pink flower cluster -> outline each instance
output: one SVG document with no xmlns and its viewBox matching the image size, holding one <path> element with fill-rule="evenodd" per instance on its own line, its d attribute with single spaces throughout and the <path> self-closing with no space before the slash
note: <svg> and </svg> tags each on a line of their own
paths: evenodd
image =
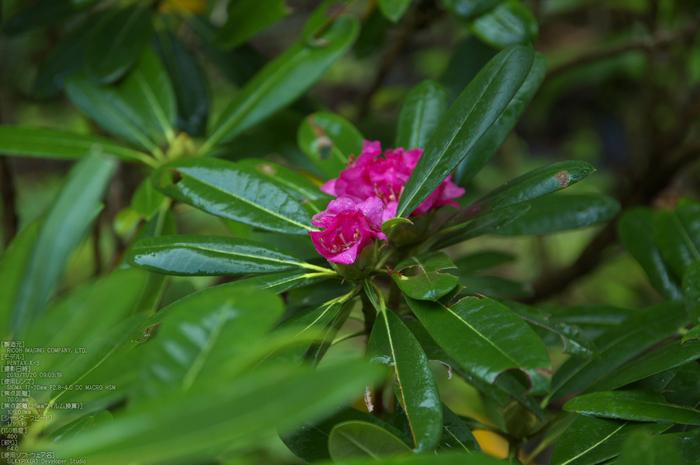
<svg viewBox="0 0 700 465">
<path fill-rule="evenodd" d="M 399 200 L 404 187 L 423 152 L 422 149 L 405 150 L 404 148 L 388 149 L 381 157 L 381 146 L 379 142 L 365 141 L 361 154 L 356 159 L 352 155 L 345 170 L 340 173 L 340 177 L 331 180 L 321 187 L 322 191 L 339 198 L 330 203 L 327 210 L 313 217 L 312 223 L 319 227 L 326 227 L 326 231 L 310 233 L 317 251 L 332 262 L 348 264 L 354 263 L 358 252 L 376 237 L 387 239 L 381 232 L 381 223 L 395 217 Z M 443 205 L 459 206 L 452 199 L 460 197 L 466 191 L 452 182 L 450 174 L 441 184 L 410 216 L 415 216 Z M 364 215 L 364 220 L 359 217 Z"/>
</svg>

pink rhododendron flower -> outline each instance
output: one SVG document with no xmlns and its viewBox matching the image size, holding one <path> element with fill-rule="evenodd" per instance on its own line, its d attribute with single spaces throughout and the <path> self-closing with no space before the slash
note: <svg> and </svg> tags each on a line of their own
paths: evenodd
<svg viewBox="0 0 700 465">
<path fill-rule="evenodd" d="M 347 197 L 359 203 L 372 197 L 377 197 L 383 202 L 385 209 L 382 220 L 385 221 L 395 217 L 398 201 L 405 185 L 423 152 L 422 149 L 405 150 L 405 148 L 389 149 L 381 157 L 381 147 L 379 142 L 365 141 L 361 155 L 355 159 L 351 157 L 346 169 L 341 172 L 339 178 L 333 179 L 321 187 L 322 191 L 337 197 Z M 445 205 L 451 205 L 457 208 L 458 204 L 452 200 L 464 194 L 465 190 L 451 181 L 450 174 L 435 191 L 413 211 L 412 216 L 424 213 L 430 209 Z"/>
<path fill-rule="evenodd" d="M 354 263 L 359 252 L 376 238 L 387 239 L 381 231 L 382 216 L 384 208 L 382 201 L 375 196 L 359 203 L 348 197 L 343 197 L 330 202 L 326 210 L 312 217 L 312 223 L 318 227 L 327 228 L 323 231 L 311 231 L 310 234 L 316 250 L 327 259 L 332 262 L 346 264 Z"/>
</svg>

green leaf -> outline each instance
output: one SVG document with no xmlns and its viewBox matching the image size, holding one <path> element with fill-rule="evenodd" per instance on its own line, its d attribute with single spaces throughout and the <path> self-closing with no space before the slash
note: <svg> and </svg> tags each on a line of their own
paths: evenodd
<svg viewBox="0 0 700 465">
<path fill-rule="evenodd" d="M 3 23 L 2 30 L 3 35 L 11 36 L 31 31 L 38 28 L 61 22 L 81 11 L 69 0 L 41 0 L 28 5 Z"/>
<path fill-rule="evenodd" d="M 551 461 L 552 465 L 594 465 L 615 457 L 620 454 L 620 449 L 626 438 L 636 431 L 647 431 L 653 434 L 660 434 L 671 426 L 670 424 L 639 423 L 617 420 L 579 416 L 564 433 L 554 448 Z"/>
<path fill-rule="evenodd" d="M 305 118 L 299 128 L 298 137 L 298 144 L 301 149 L 326 177 L 335 178 L 346 166 L 351 155 L 359 156 L 363 147 L 363 137 L 353 125 L 340 116 L 330 113 L 321 112 L 312 114 Z"/>
<path fill-rule="evenodd" d="M 405 13 L 410 6 L 411 0 L 378 0 L 379 9 L 386 18 L 395 23 L 398 22 Z"/>
<path fill-rule="evenodd" d="M 531 208 L 519 218 L 495 233 L 501 235 L 542 235 L 560 231 L 575 229 L 610 221 L 620 210 L 620 203 L 613 198 L 604 195 L 582 194 L 574 195 L 557 195 L 538 199 L 528 202 Z"/>
<path fill-rule="evenodd" d="M 150 179 L 146 178 L 141 183 L 132 197 L 131 202 L 131 206 L 136 213 L 144 216 L 146 220 L 150 220 L 159 210 L 165 198 L 162 194 L 156 191 L 151 182 Z"/>
<path fill-rule="evenodd" d="M 700 429 L 691 430 L 693 431 L 667 434 L 654 438 L 655 445 L 659 446 L 663 448 L 666 442 L 670 443 L 676 451 L 680 452 L 682 458 L 683 459 L 675 463 L 686 463 L 690 464 L 700 462 Z"/>
<path fill-rule="evenodd" d="M 140 365 L 143 393 L 150 398 L 157 398 L 169 391 L 176 390 L 185 391 L 193 388 L 196 384 L 219 380 L 243 357 L 248 349 L 262 339 L 283 313 L 282 300 L 270 292 L 258 288 L 241 286 L 234 293 L 224 286 L 216 286 L 175 302 L 162 311 L 168 311 L 168 318 L 160 325 L 158 333 L 148 345 Z"/>
<path fill-rule="evenodd" d="M 602 334 L 625 321 L 634 315 L 638 314 L 638 310 L 602 305 L 570 306 L 556 306 L 548 305 L 541 308 L 551 315 L 550 320 L 554 323 L 563 323 L 569 325 L 575 325 L 583 330 L 586 335 L 591 339 L 595 339 Z"/>
<path fill-rule="evenodd" d="M 639 312 L 622 323 L 606 332 L 594 341 L 599 350 L 600 358 L 596 359 L 586 359 L 572 358 L 566 361 L 554 375 L 552 382 L 551 399 L 557 399 L 587 387 L 600 378 L 614 371 L 627 361 L 633 358 L 663 339 L 676 333 L 679 328 L 687 324 L 687 315 L 681 304 L 674 302 L 667 302 Z"/>
<path fill-rule="evenodd" d="M 315 424 L 306 423 L 289 433 L 280 436 L 284 443 L 295 455 L 308 463 L 318 462 L 324 460 L 331 460 L 328 448 L 328 441 L 331 431 L 335 425 L 349 421 L 359 421 L 373 424 L 401 439 L 409 448 L 412 444 L 412 440 L 407 437 L 400 431 L 391 425 L 368 413 L 352 408 L 344 408 L 329 418 Z"/>
<path fill-rule="evenodd" d="M 654 221 L 651 209 L 644 207 L 636 207 L 625 211 L 618 223 L 618 233 L 620 240 L 627 250 L 641 266 L 655 288 L 665 297 L 672 300 L 679 299 L 681 295 L 680 284 L 665 262 L 658 247 L 655 242 L 653 230 Z"/>
<path fill-rule="evenodd" d="M 195 58 L 185 46 L 173 35 L 165 30 L 158 30 L 153 45 L 164 63 L 173 86 L 177 102 L 177 127 L 193 136 L 202 136 L 206 129 L 209 110 L 209 99 L 204 76 L 199 64 Z"/>
<path fill-rule="evenodd" d="M 335 461 L 352 458 L 371 458 L 376 460 L 385 457 L 391 457 L 403 455 L 411 455 L 411 449 L 398 438 L 384 429 L 372 423 L 360 421 L 348 421 L 336 425 L 332 430 L 329 437 L 328 446 L 331 458 Z"/>
<path fill-rule="evenodd" d="M 446 227 L 457 225 L 482 215 L 536 199 L 564 189 L 578 182 L 596 170 L 589 164 L 581 161 L 564 161 L 551 164 L 532 171 L 509 182 L 464 207 L 446 223 Z"/>
<path fill-rule="evenodd" d="M 527 283 L 523 283 L 498 276 L 461 276 L 459 282 L 464 286 L 474 293 L 482 294 L 491 297 L 524 298 L 529 297 L 533 295 L 533 290 L 531 285 Z"/>
<path fill-rule="evenodd" d="M 475 19 L 469 26 L 470 30 L 481 40 L 494 47 L 501 48 L 524 41 L 535 42 L 539 29 L 537 21 L 532 12 L 518 0 L 509 0 L 502 3 L 490 12 Z"/>
<path fill-rule="evenodd" d="M 399 400 L 406 414 L 415 443 L 416 453 L 434 450 L 440 440 L 443 421 L 441 403 L 436 383 L 429 365 L 427 357 L 415 337 L 397 315 L 380 303 L 377 308 L 378 316 L 368 341 L 366 359 L 373 363 L 383 363 L 394 367 L 400 395 Z"/>
<path fill-rule="evenodd" d="M 683 279 L 684 302 L 687 310 L 694 324 L 700 324 L 700 261 L 696 261 L 690 265 L 687 269 Z"/>
<path fill-rule="evenodd" d="M 112 412 L 105 410 L 101 410 L 83 416 L 60 428 L 49 436 L 54 442 L 68 442 L 73 440 L 77 437 L 81 436 L 83 432 L 113 420 Z"/>
<path fill-rule="evenodd" d="M 304 268 L 317 271 L 325 269 L 306 263 L 285 250 L 244 239 L 219 236 L 202 236 L 178 235 L 146 238 L 135 243 L 131 248 L 126 260 L 130 265 L 158 273 L 182 276 L 215 276 L 278 272 Z"/>
<path fill-rule="evenodd" d="M 391 272 L 392 279 L 405 294 L 414 299 L 436 301 L 454 289 L 460 279 L 445 270 L 456 269 L 454 263 L 443 252 L 433 252 L 428 254 L 407 259 L 397 265 L 395 272 Z"/>
<path fill-rule="evenodd" d="M 542 54 L 536 51 L 533 64 L 521 87 L 491 128 L 486 132 L 472 149 L 469 156 L 464 159 L 458 166 L 452 180 L 461 186 L 466 186 L 468 182 L 472 180 L 491 159 L 497 152 L 511 133 L 530 102 L 538 90 L 544 79 L 547 68 L 546 57 Z"/>
<path fill-rule="evenodd" d="M 514 45 L 498 54 L 484 67 L 445 114 L 437 130 L 430 139 L 425 150 L 406 185 L 399 201 L 397 216 L 405 217 L 411 214 L 445 179 L 472 150 L 488 130 L 493 126 L 520 89 L 533 65 L 534 53 L 531 45 Z"/>
<path fill-rule="evenodd" d="M 0 126 L 0 151 L 5 155 L 13 155 L 65 159 L 80 159 L 85 158 L 92 154 L 98 154 L 113 155 L 130 162 L 139 161 L 149 165 L 154 163 L 151 157 L 142 152 L 134 150 L 111 140 L 97 136 L 76 134 L 58 130 L 6 125 L 8 126 Z"/>
<path fill-rule="evenodd" d="M 523 320 L 501 304 L 488 298 L 466 297 L 449 307 L 441 303 L 417 300 L 406 298 L 411 309 L 439 345 L 467 371 L 489 383 L 493 383 L 501 372 L 514 368 L 523 370 L 531 377 L 535 376 L 540 369 L 550 370 L 551 366 L 547 352 L 541 341 L 533 331 Z"/>
<path fill-rule="evenodd" d="M 626 439 L 623 449 L 617 464 L 622 465 L 654 465 L 660 463 L 682 463 L 683 461 L 674 443 L 670 441 L 660 441 L 653 438 L 651 434 L 643 431 L 636 431 Z"/>
<path fill-rule="evenodd" d="M 505 0 L 443 0 L 442 2 L 449 11 L 461 18 L 469 20 L 486 13 L 493 9 L 503 2 Z"/>
<path fill-rule="evenodd" d="M 482 235 L 494 233 L 500 229 L 506 227 L 526 214 L 531 208 L 531 204 L 519 204 L 504 209 L 495 211 L 458 225 L 443 229 L 439 233 L 443 235 L 435 244 L 431 246 L 431 250 L 441 249 Z"/>
<path fill-rule="evenodd" d="M 209 138 L 199 150 L 199 154 L 206 154 L 216 146 L 231 139 L 241 132 L 266 118 L 276 111 L 286 106 L 310 88 L 329 66 L 347 50 L 356 39 L 359 27 L 357 22 L 354 18 L 341 17 L 319 36 L 298 42 L 276 59 L 271 62 L 243 87 L 232 103 L 223 112 Z"/>
<path fill-rule="evenodd" d="M 461 454 L 423 455 L 404 456 L 384 458 L 380 461 L 381 465 L 504 465 L 503 461 L 494 457 L 482 454 L 475 454 L 468 456 Z M 352 460 L 335 461 L 335 465 L 365 465 L 376 462 L 364 459 Z"/>
<path fill-rule="evenodd" d="M 517 258 L 513 255 L 499 251 L 481 251 L 463 257 L 455 261 L 455 264 L 459 270 L 460 273 L 465 275 L 477 273 L 483 271 L 509 263 L 513 263 Z"/>
<path fill-rule="evenodd" d="M 27 268 L 37 238 L 41 223 L 39 222 L 34 222 L 24 228 L 18 233 L 0 258 L 0 280 L 3 284 L 0 288 L 0 336 L 5 340 L 4 336 L 9 336 L 12 311 L 22 280 Z"/>
<path fill-rule="evenodd" d="M 20 338 L 31 322 L 43 312 L 48 301 L 63 274 L 68 259 L 85 237 L 102 207 L 100 200 L 106 191 L 115 167 L 115 161 L 94 155 L 77 164 L 71 171 L 65 184 L 41 227 L 13 307 L 12 325 L 13 333 Z"/>
<path fill-rule="evenodd" d="M 284 189 L 269 181 L 249 167 L 222 160 L 211 158 L 187 158 L 174 161 L 161 166 L 152 173 L 153 184 L 161 192 L 176 200 L 189 204 L 214 215 L 262 228 L 267 230 L 289 234 L 307 234 L 309 230 L 315 230 L 310 221 L 310 216 L 301 204 Z"/>
<path fill-rule="evenodd" d="M 148 43 L 153 32 L 152 15 L 152 9 L 147 5 L 136 5 L 119 10 L 115 8 L 115 13 L 104 16 L 95 28 L 95 33 L 91 35 L 85 54 L 85 63 L 87 74 L 99 84 L 108 84 L 114 82 L 122 77 L 137 63 Z"/>
<path fill-rule="evenodd" d="M 700 342 L 693 342 L 682 344 L 679 342 L 673 342 L 662 347 L 639 358 L 620 368 L 589 388 L 588 391 L 610 391 L 648 377 L 682 365 L 700 358 Z"/>
<path fill-rule="evenodd" d="M 239 46 L 255 35 L 289 14 L 291 9 L 287 7 L 284 0 L 240 0 L 228 4 L 228 18 L 226 22 L 216 33 L 215 42 L 221 47 L 225 49 Z"/>
<path fill-rule="evenodd" d="M 398 121 L 396 141 L 395 146 L 407 149 L 424 148 L 430 138 L 437 129 L 441 119 L 447 109 L 447 95 L 442 85 L 429 79 L 413 88 L 406 98 L 402 106 Z"/>
<path fill-rule="evenodd" d="M 661 211 L 657 213 L 654 222 L 654 237 L 664 259 L 679 280 L 683 277 L 687 268 L 693 261 L 700 260 L 700 204 L 683 204 L 674 211 Z"/>
<path fill-rule="evenodd" d="M 700 411 L 687 407 L 669 404 L 661 394 L 652 393 L 641 391 L 607 391 L 581 395 L 567 402 L 564 406 L 565 410 L 591 416 L 637 421 L 664 422 L 693 425 L 700 425 Z"/>
<path fill-rule="evenodd" d="M 481 452 L 481 447 L 472 433 L 459 417 L 454 413 L 443 403 L 443 424 L 442 437 L 438 447 L 438 452 L 469 454 Z"/>
</svg>

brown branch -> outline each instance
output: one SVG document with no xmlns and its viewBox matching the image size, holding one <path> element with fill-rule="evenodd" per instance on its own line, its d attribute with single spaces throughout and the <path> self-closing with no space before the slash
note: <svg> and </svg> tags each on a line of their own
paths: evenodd
<svg viewBox="0 0 700 465">
<path fill-rule="evenodd" d="M 18 227 L 18 217 L 16 212 L 15 203 L 16 198 L 14 180 L 6 157 L 0 155 L 0 194 L 2 198 L 3 216 L 3 224 L 5 236 L 5 242 L 7 246 L 16 235 Z"/>
</svg>

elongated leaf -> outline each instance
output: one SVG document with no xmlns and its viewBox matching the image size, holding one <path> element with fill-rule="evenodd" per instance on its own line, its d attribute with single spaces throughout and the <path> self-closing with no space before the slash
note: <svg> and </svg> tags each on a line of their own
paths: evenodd
<svg viewBox="0 0 700 465">
<path fill-rule="evenodd" d="M 674 211 L 659 211 L 654 220 L 654 237 L 662 255 L 679 280 L 683 277 L 688 266 L 694 261 L 700 261 L 700 204 L 682 204 Z"/>
<path fill-rule="evenodd" d="M 464 187 L 491 159 L 497 152 L 511 133 L 520 118 L 535 95 L 543 81 L 546 73 L 547 67 L 546 59 L 543 54 L 535 52 L 534 61 L 527 77 L 515 96 L 493 125 L 482 137 L 473 148 L 469 156 L 462 161 L 457 168 L 453 177 L 453 181 Z"/>
<path fill-rule="evenodd" d="M 575 325 L 583 330 L 589 338 L 594 340 L 607 331 L 620 324 L 638 313 L 638 310 L 602 305 L 588 305 L 586 306 L 549 306 L 539 307 L 551 314 L 550 321 L 553 323 L 563 323 L 569 325 Z"/>
<path fill-rule="evenodd" d="M 94 153 L 97 154 L 114 155 L 126 161 L 140 161 L 147 164 L 152 164 L 153 160 L 143 152 L 137 151 L 108 139 L 97 136 L 76 134 L 52 129 L 36 128 L 16 126 L 0 126 L 0 153 L 7 155 L 13 155 L 65 159 L 78 159 L 85 158 Z"/>
<path fill-rule="evenodd" d="M 481 40 L 494 47 L 501 48 L 524 41 L 534 42 L 537 38 L 539 27 L 536 19 L 531 11 L 518 0 L 509 0 L 502 3 L 491 11 L 475 19 L 470 25 L 470 30 Z"/>
<path fill-rule="evenodd" d="M 447 95 L 442 85 L 430 80 L 426 80 L 412 89 L 404 101 L 399 118 L 395 146 L 407 149 L 418 148 L 424 148 L 432 135 L 437 129 L 441 119 L 447 109 Z"/>
<path fill-rule="evenodd" d="M 315 230 L 310 221 L 310 216 L 299 202 L 294 199 L 286 190 L 267 180 L 255 171 L 245 166 L 213 158 L 191 158 L 179 160 L 163 165 L 153 172 L 152 178 L 154 186 L 163 193 L 179 201 L 187 203 L 212 214 L 272 231 L 290 234 L 306 234 L 310 230 Z"/>
<path fill-rule="evenodd" d="M 270 246 L 243 239 L 218 236 L 198 236 L 178 235 L 147 238 L 139 241 L 132 246 L 126 259 L 129 264 L 150 271 L 165 274 L 185 276 L 208 276 L 248 274 L 278 272 L 304 268 L 321 271 L 324 269 L 308 264 L 286 251 Z"/>
<path fill-rule="evenodd" d="M 481 447 L 472 433 L 460 418 L 454 413 L 443 403 L 443 428 L 441 440 L 438 446 L 438 451 L 442 451 L 452 453 L 469 454 L 481 452 Z"/>
<path fill-rule="evenodd" d="M 636 421 L 665 422 L 694 425 L 700 425 L 700 411 L 687 407 L 679 406 L 667 403 L 662 395 L 640 391 L 605 391 L 581 395 L 567 402 L 563 408 L 568 411 L 600 417 Z"/>
<path fill-rule="evenodd" d="M 642 430 L 655 434 L 660 434 L 672 425 L 667 424 L 639 423 L 627 421 L 579 416 L 566 431 L 556 445 L 552 455 L 551 465 L 594 465 L 615 457 L 620 454 L 621 447 L 626 438 L 636 431 Z"/>
<path fill-rule="evenodd" d="M 589 388 L 588 391 L 610 391 L 648 377 L 682 365 L 689 362 L 700 358 L 700 342 L 695 341 L 690 343 L 682 344 L 678 342 L 671 343 L 644 356 L 635 360 L 612 373 Z"/>
<path fill-rule="evenodd" d="M 440 455 L 420 455 L 392 457 L 383 458 L 380 463 L 383 465 L 503 465 L 503 460 L 483 454 L 475 454 L 468 456 L 461 454 L 442 454 Z M 366 459 L 348 460 L 336 461 L 335 464 L 340 465 L 365 465 L 374 461 L 368 462 L 367 458 Z"/>
<path fill-rule="evenodd" d="M 269 64 L 244 87 L 223 113 L 209 138 L 200 149 L 201 154 L 207 153 L 220 143 L 228 141 L 244 130 L 259 122 L 290 103 L 311 87 L 326 69 L 349 48 L 356 38 L 359 29 L 356 19 L 342 17 L 338 19 L 324 32 L 319 37 L 297 43 Z"/>
<path fill-rule="evenodd" d="M 415 452 L 425 452 L 434 449 L 440 440 L 443 420 L 442 413 L 442 406 L 436 384 L 426 356 L 417 340 L 396 314 L 381 305 L 378 310 L 379 313 L 368 342 L 366 359 L 374 363 L 382 363 L 394 366 L 400 394 L 400 401 L 406 414 L 415 443 Z"/>
<path fill-rule="evenodd" d="M 493 126 L 520 89 L 533 65 L 534 53 L 531 45 L 514 45 L 500 53 L 489 62 L 479 73 L 445 114 L 438 128 L 429 141 L 424 152 L 405 187 L 400 199 L 396 216 L 406 217 L 431 194 L 471 151 L 488 130 Z"/>
<path fill-rule="evenodd" d="M 677 299 L 681 297 L 681 292 L 678 280 L 664 261 L 660 251 L 654 240 L 653 226 L 654 222 L 652 210 L 644 207 L 637 207 L 625 211 L 618 223 L 618 234 L 622 243 L 630 254 L 637 260 L 655 288 L 665 297 L 669 299 Z"/>
<path fill-rule="evenodd" d="M 505 264 L 513 262 L 516 260 L 516 256 L 499 251 L 481 251 L 463 257 L 455 261 L 455 264 L 458 268 L 460 273 L 465 274 L 472 274 L 483 271 Z"/>
<path fill-rule="evenodd" d="M 505 0 L 443 0 L 442 2 L 450 12 L 464 19 L 471 19 L 484 14 L 495 8 L 497 6 Z"/>
<path fill-rule="evenodd" d="M 533 290 L 531 285 L 527 283 L 523 283 L 498 276 L 460 276 L 460 284 L 467 287 L 471 292 L 481 294 L 490 297 L 500 297 L 517 299 L 529 297 L 533 295 Z"/>
<path fill-rule="evenodd" d="M 676 302 L 667 302 L 640 312 L 613 328 L 594 340 L 599 350 L 600 358 L 596 359 L 586 359 L 572 358 L 566 361 L 554 375 L 552 382 L 551 398 L 557 399 L 589 386 L 598 379 L 619 368 L 622 364 L 638 355 L 659 341 L 677 332 L 678 328 L 687 324 L 687 316 L 681 304 Z"/>
<path fill-rule="evenodd" d="M 700 261 L 696 261 L 687 268 L 683 281 L 684 301 L 688 312 L 693 322 L 696 324 L 700 323 Z"/>
<path fill-rule="evenodd" d="M 2 29 L 2 34 L 11 36 L 19 34 L 63 21 L 79 12 L 79 8 L 68 0 L 42 0 L 28 5 L 4 23 Z"/>
<path fill-rule="evenodd" d="M 528 204 L 519 204 L 496 211 L 474 219 L 465 223 L 450 227 L 440 231 L 444 235 L 430 248 L 433 250 L 441 249 L 486 234 L 493 233 L 517 220 L 528 212 L 532 207 Z"/>
<path fill-rule="evenodd" d="M 396 266 L 396 272 L 391 273 L 392 279 L 405 294 L 414 299 L 436 301 L 451 291 L 457 285 L 459 278 L 446 270 L 456 269 L 454 263 L 443 252 L 433 252 L 428 254 L 404 260 Z"/>
<path fill-rule="evenodd" d="M 304 310 L 283 321 L 274 329 L 274 333 L 278 334 L 289 333 L 295 337 L 322 340 L 324 331 L 337 317 L 343 308 L 343 302 L 338 299 L 334 299 L 316 307 Z M 307 343 L 305 346 L 285 351 L 281 356 L 286 359 L 297 359 L 305 354 L 309 348 Z"/>
<path fill-rule="evenodd" d="M 488 298 L 467 297 L 449 307 L 437 302 L 421 301 L 405 298 L 412 310 L 438 344 L 467 371 L 489 383 L 493 383 L 500 373 L 518 367 L 533 377 L 539 369 L 550 369 L 549 357 L 542 342 L 527 324 L 503 305 Z"/>
<path fill-rule="evenodd" d="M 363 138 L 359 131 L 350 123 L 340 116 L 330 113 L 320 112 L 307 116 L 299 127 L 298 138 L 298 144 L 301 149 L 327 178 L 336 178 L 340 171 L 344 169 L 351 155 L 359 156 L 363 147 Z"/>
<path fill-rule="evenodd" d="M 366 458 L 379 459 L 383 457 L 391 457 L 403 455 L 411 455 L 411 449 L 397 437 L 373 423 L 358 421 L 348 421 L 335 426 L 330 433 L 328 445 L 331 458 L 335 461 L 354 458 Z"/>
<path fill-rule="evenodd" d="M 131 200 L 131 206 L 135 212 L 150 220 L 159 210 L 165 198 L 162 194 L 156 191 L 151 182 L 147 177 L 138 187 Z"/>
<path fill-rule="evenodd" d="M 629 436 L 626 440 L 619 458 L 616 462 L 617 465 L 654 465 L 660 463 L 682 463 L 683 461 L 675 445 L 672 441 L 659 441 L 652 437 L 652 435 L 643 431 L 637 431 Z"/>
<path fill-rule="evenodd" d="M 27 329 L 28 325 L 44 311 L 45 306 L 62 275 L 68 259 L 75 249 L 82 241 L 102 207 L 100 200 L 106 190 L 115 166 L 115 161 L 94 155 L 78 163 L 72 170 L 64 187 L 58 196 L 40 230 L 13 307 L 12 328 L 15 335 L 20 336 Z"/>
<path fill-rule="evenodd" d="M 602 195 L 578 194 L 576 195 L 558 195 L 534 200 L 527 203 L 532 207 L 519 218 L 508 225 L 498 230 L 495 234 L 504 235 L 540 235 L 567 230 L 581 228 L 609 221 L 620 211 L 620 203 L 614 198 Z"/>
<path fill-rule="evenodd" d="M 37 450 L 54 450 L 57 458 L 80 457 L 91 463 L 125 463 L 131 461 L 136 453 L 142 464 L 189 462 L 213 459 L 225 446 L 228 450 L 245 449 L 257 444 L 278 426 L 288 427 L 301 421 L 315 421 L 330 409 L 353 401 L 364 387 L 381 377 L 383 370 L 363 364 L 349 362 L 342 365 L 311 371 L 298 368 L 276 367 L 204 387 L 181 391 L 115 415 L 114 421 L 91 430 L 68 444 L 36 443 Z M 261 415 L 260 410 L 262 406 L 269 414 Z"/>
<path fill-rule="evenodd" d="M 106 410 L 103 410 L 88 414 L 62 427 L 50 435 L 50 438 L 55 442 L 66 442 L 71 441 L 82 434 L 85 431 L 113 420 L 112 414 Z"/>
<path fill-rule="evenodd" d="M 331 431 L 335 425 L 349 421 L 359 421 L 373 424 L 397 437 L 410 448 L 413 444 L 412 440 L 407 437 L 400 431 L 391 425 L 368 413 L 352 408 L 345 408 L 327 419 L 315 424 L 306 423 L 287 434 L 281 434 L 281 438 L 287 447 L 297 456 L 308 463 L 318 462 L 324 460 L 331 460 L 328 448 L 328 441 Z"/>
<path fill-rule="evenodd" d="M 34 222 L 21 230 L 15 237 L 0 258 L 0 280 L 3 284 L 0 288 L 0 337 L 9 335 L 10 329 L 10 319 L 12 314 L 12 310 L 24 275 L 26 271 L 38 234 L 40 226 L 40 222 Z"/>
<path fill-rule="evenodd" d="M 126 74 L 138 61 L 147 45 L 153 32 L 152 11 L 147 5 L 136 5 L 119 10 L 115 9 L 116 13 L 104 17 L 96 27 L 95 32 L 90 38 L 85 55 L 85 63 L 87 72 L 90 77 L 101 84 L 106 84 L 114 82 Z"/>
<path fill-rule="evenodd" d="M 410 6 L 411 0 L 378 0 L 379 8 L 383 15 L 388 19 L 395 23 L 398 22 L 405 13 Z"/>
<path fill-rule="evenodd" d="M 461 209 L 446 225 L 447 228 L 488 213 L 542 197 L 546 195 L 566 188 L 578 182 L 596 170 L 589 164 L 581 161 L 564 161 L 545 166 L 512 180 Z"/>
<path fill-rule="evenodd" d="M 200 136 L 204 134 L 206 128 L 209 110 L 209 100 L 204 76 L 199 64 L 189 51 L 176 37 L 165 30 L 161 30 L 157 33 L 154 45 L 156 50 L 162 59 L 170 77 L 177 100 L 177 126 L 189 134 L 195 136 Z"/>
<path fill-rule="evenodd" d="M 236 2 L 231 2 L 228 7 L 228 18 L 226 22 L 217 32 L 215 40 L 218 45 L 223 48 L 229 48 L 241 45 L 254 35 L 268 27 L 289 14 L 290 10 L 285 4 L 285 0 L 241 0 Z"/>
<path fill-rule="evenodd" d="M 671 443 L 674 449 L 680 453 L 682 461 L 689 464 L 700 462 L 700 429 L 691 430 L 693 431 L 668 434 L 656 437 L 654 440 L 656 445 L 663 446 L 666 442 Z M 678 463 L 682 463 L 680 460 Z"/>
<path fill-rule="evenodd" d="M 215 380 L 247 350 L 265 335 L 282 314 L 283 308 L 281 299 L 268 292 L 252 287 L 238 287 L 235 293 L 220 285 L 171 304 L 167 309 L 169 316 L 160 326 L 158 333 L 145 352 L 140 366 L 143 392 L 147 397 L 156 398 L 171 390 L 189 390 L 197 383 L 204 383 L 206 379 Z"/>
</svg>

